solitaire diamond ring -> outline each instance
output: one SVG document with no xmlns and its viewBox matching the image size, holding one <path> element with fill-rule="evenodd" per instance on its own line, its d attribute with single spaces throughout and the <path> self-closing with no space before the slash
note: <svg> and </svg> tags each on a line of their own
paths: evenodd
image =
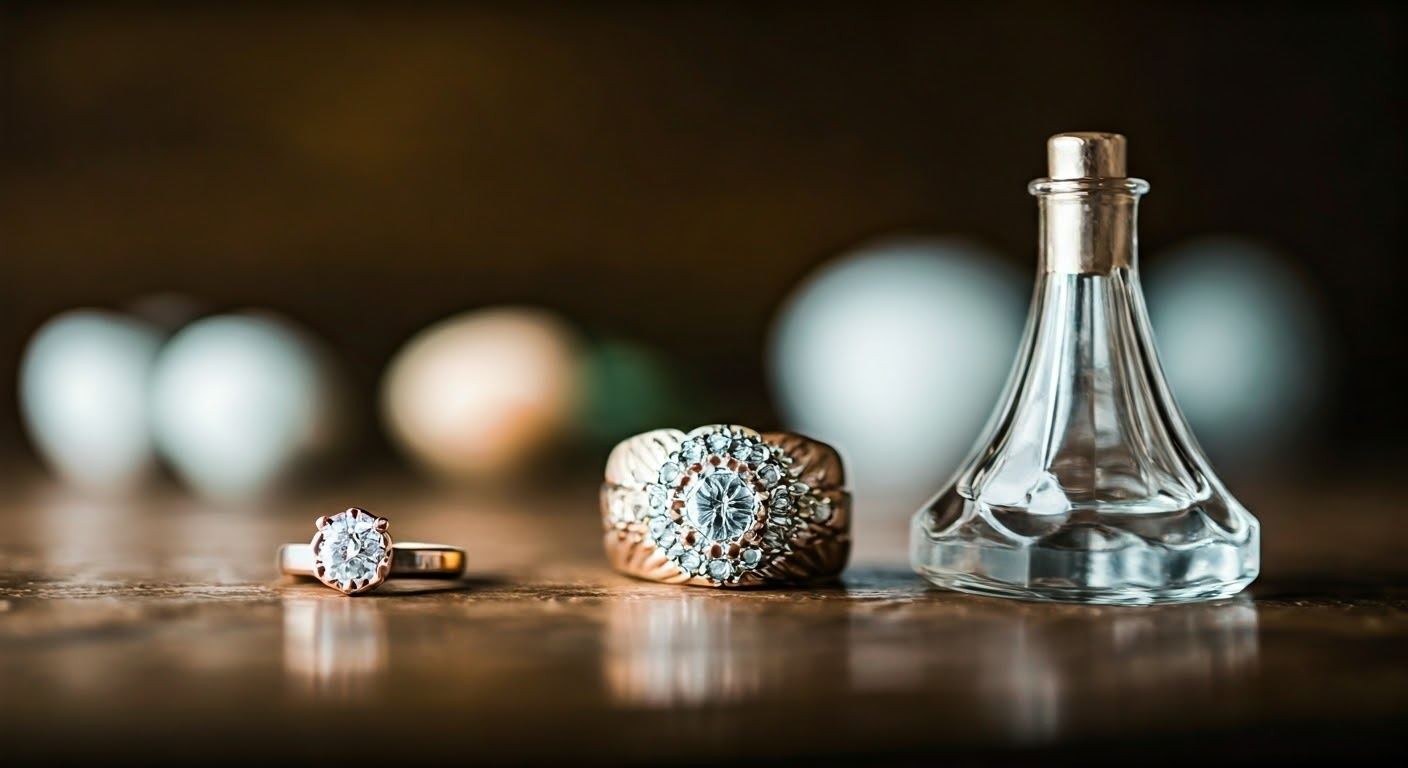
<svg viewBox="0 0 1408 768">
<path fill-rule="evenodd" d="M 315 577 L 324 584 L 349 596 L 376 589 L 387 577 L 455 579 L 463 573 L 465 563 L 464 550 L 440 544 L 410 543 L 394 544 L 388 532 L 389 521 L 358 508 L 350 508 L 343 512 L 316 520 L 317 531 L 310 544 L 285 544 L 280 547 L 278 559 L 281 572 L 287 575 Z"/>
<path fill-rule="evenodd" d="M 834 448 L 791 433 L 759 433 L 743 426 L 718 424 L 701 427 L 688 433 L 672 429 L 654 430 L 619 443 L 608 459 L 601 496 L 606 552 L 614 567 L 628 575 L 669 583 L 727 587 L 803 583 L 833 578 L 844 568 L 849 552 L 849 493 L 845 491 L 842 465 Z"/>
</svg>

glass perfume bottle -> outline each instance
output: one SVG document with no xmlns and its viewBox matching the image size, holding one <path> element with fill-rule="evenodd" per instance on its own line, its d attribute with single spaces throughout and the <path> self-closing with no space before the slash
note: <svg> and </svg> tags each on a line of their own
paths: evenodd
<svg viewBox="0 0 1408 768">
<path fill-rule="evenodd" d="M 1048 140 L 1048 177 L 1031 182 L 1029 190 L 1038 200 L 1041 220 L 1038 276 L 1024 339 L 1007 390 L 984 435 L 951 484 L 913 517 L 911 558 L 916 571 L 938 585 L 961 591 L 1016 598 L 1122 604 L 1221 598 L 1235 594 L 1256 578 L 1259 570 L 1259 523 L 1218 480 L 1171 396 L 1156 353 L 1137 273 L 1136 207 L 1149 184 L 1125 175 L 1125 137 L 1107 133 L 1066 133 Z"/>
</svg>

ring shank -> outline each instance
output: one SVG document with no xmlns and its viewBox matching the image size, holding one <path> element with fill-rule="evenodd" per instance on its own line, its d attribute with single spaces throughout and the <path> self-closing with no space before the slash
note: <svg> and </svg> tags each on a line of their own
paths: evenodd
<svg viewBox="0 0 1408 768">
<path fill-rule="evenodd" d="M 457 578 L 463 573 L 465 566 L 465 554 L 463 549 L 446 545 L 416 542 L 395 542 L 392 548 L 392 561 L 389 578 Z M 279 546 L 278 563 L 281 573 L 294 576 L 315 576 L 315 558 L 311 544 L 289 543 Z"/>
</svg>

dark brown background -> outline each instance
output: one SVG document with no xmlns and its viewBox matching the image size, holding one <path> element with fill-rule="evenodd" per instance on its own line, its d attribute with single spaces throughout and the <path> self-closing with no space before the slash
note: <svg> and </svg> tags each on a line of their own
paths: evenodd
<svg viewBox="0 0 1408 768">
<path fill-rule="evenodd" d="M 1336 341 L 1335 391 L 1321 443 L 1331 461 L 1366 462 L 1402 457 L 1403 178 L 1403 13 L 1389 3 L 1272 4 L 509 2 L 201 5 L 6 3 L 0 9 L 0 395 L 13 404 L 15 363 L 24 340 L 47 315 L 76 304 L 115 304 L 158 289 L 190 292 L 215 309 L 268 304 L 325 333 L 370 389 L 395 346 L 430 320 L 491 301 L 528 301 L 553 306 L 590 328 L 666 344 L 675 332 L 665 318 L 716 267 L 743 274 L 716 315 L 718 338 L 688 370 L 729 387 L 737 417 L 773 421 L 760 362 L 767 321 L 791 284 L 820 261 L 869 236 L 900 230 L 974 234 L 1025 267 L 1035 246 L 1035 214 L 1023 184 L 1042 172 L 1043 138 L 1059 130 L 1114 129 L 1132 137 L 1132 170 L 1155 184 L 1141 220 L 1145 256 L 1201 233 L 1238 232 L 1281 249 L 1320 291 Z M 12 404 L 0 409 L 0 446 L 22 446 Z"/>
</svg>

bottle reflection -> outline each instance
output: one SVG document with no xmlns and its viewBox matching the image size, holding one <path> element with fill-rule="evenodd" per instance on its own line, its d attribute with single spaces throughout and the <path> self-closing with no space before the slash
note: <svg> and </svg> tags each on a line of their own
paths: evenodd
<svg viewBox="0 0 1408 768">
<path fill-rule="evenodd" d="M 950 700 L 978 703 L 967 715 L 983 730 L 1018 743 L 1041 743 L 1075 735 L 1113 735 L 1123 726 L 1178 719 L 1180 723 L 1215 718 L 1218 711 L 1237 705 L 1226 694 L 1246 689 L 1246 679 L 1256 673 L 1259 654 L 1256 607 L 1248 599 L 1232 602 L 1133 609 L 970 602 L 951 605 L 956 614 L 925 632 L 899 637 L 900 626 L 866 626 L 853 620 L 851 656 L 852 686 L 863 690 L 892 692 L 918 689 Z M 933 654 L 935 642 L 952 649 L 942 659 Z"/>
<path fill-rule="evenodd" d="M 1248 599 L 1226 604 L 1173 606 L 1162 609 L 1130 611 L 1119 609 L 1061 619 L 1016 621 L 1007 633 L 984 645 L 983 667 L 991 671 L 993 684 L 985 700 L 991 715 L 1021 741 L 1045 742 L 1058 735 L 1124 723 L 1148 722 L 1165 713 L 1215 708 L 1219 692 L 1241 689 L 1240 679 L 1255 671 L 1259 654 L 1256 608 Z"/>
<path fill-rule="evenodd" d="M 769 667 L 760 623 L 755 612 L 714 595 L 689 595 L 676 597 L 625 600 L 612 604 L 608 618 L 605 662 L 605 674 L 611 695 L 626 704 L 654 707 L 684 706 L 732 702 L 752 697 L 769 681 L 768 677 L 784 674 L 782 667 Z"/>
<path fill-rule="evenodd" d="M 388 662 L 386 621 L 375 601 L 332 597 L 323 598 L 292 599 L 284 601 L 284 665 L 286 675 L 300 692 L 312 696 L 343 697 L 369 689 Z"/>
</svg>

